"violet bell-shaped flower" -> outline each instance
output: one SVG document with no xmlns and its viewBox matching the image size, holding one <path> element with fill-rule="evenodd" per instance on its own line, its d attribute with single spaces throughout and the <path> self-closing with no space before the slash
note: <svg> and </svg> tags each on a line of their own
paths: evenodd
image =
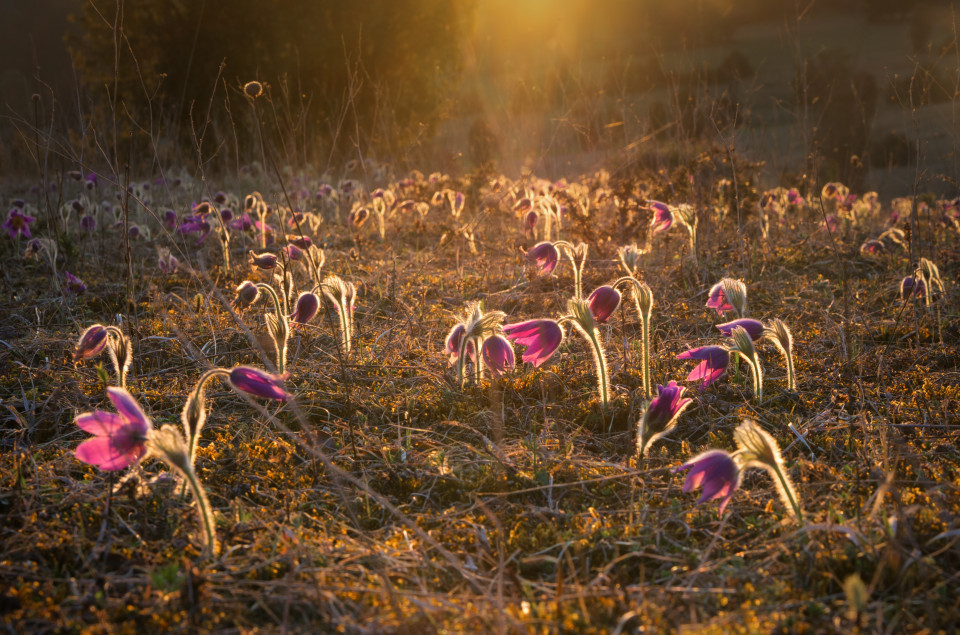
<svg viewBox="0 0 960 635">
<path fill-rule="evenodd" d="M 275 268 L 278 263 L 278 257 L 274 254 L 266 252 L 257 255 L 252 249 L 249 253 L 252 264 L 257 267 L 263 270 L 270 270 Z"/>
<path fill-rule="evenodd" d="M 661 438 L 667 435 L 674 427 L 679 416 L 693 400 L 691 398 L 682 398 L 686 388 L 677 385 L 676 381 L 670 381 L 667 386 L 658 386 L 658 395 L 650 402 L 641 419 L 639 426 L 637 442 L 639 456 L 643 456 L 645 449 Z"/>
<path fill-rule="evenodd" d="M 114 471 L 123 469 L 139 461 L 146 453 L 146 442 L 148 433 L 153 425 L 130 394 L 124 389 L 113 387 L 107 387 L 108 396 L 119 414 L 99 410 L 79 415 L 76 419 L 78 427 L 96 436 L 81 443 L 75 451 L 77 458 L 104 471 Z"/>
<path fill-rule="evenodd" d="M 674 215 L 669 206 L 664 203 L 657 201 L 651 201 L 649 204 L 650 209 L 654 211 L 654 216 L 651 222 L 651 228 L 653 233 L 659 233 L 668 230 L 672 225 L 674 219 Z"/>
<path fill-rule="evenodd" d="M 99 355 L 106 347 L 108 343 L 108 336 L 109 332 L 107 328 L 99 324 L 95 324 L 84 330 L 73 351 L 73 361 L 77 362 L 91 359 Z"/>
<path fill-rule="evenodd" d="M 483 341 L 482 348 L 482 357 L 485 364 L 496 378 L 513 370 L 515 366 L 515 355 L 512 346 L 508 340 L 500 335 L 494 335 Z"/>
<path fill-rule="evenodd" d="M 729 364 L 730 354 L 725 347 L 712 345 L 690 349 L 679 354 L 676 359 L 683 360 L 702 360 L 687 377 L 686 381 L 701 381 L 701 391 L 725 373 Z"/>
<path fill-rule="evenodd" d="M 295 308 L 289 318 L 292 325 L 304 325 L 314 318 L 318 312 L 320 307 L 320 300 L 318 296 L 311 292 L 304 292 L 300 294 L 295 303 Z"/>
<path fill-rule="evenodd" d="M 716 328 L 725 336 L 730 337 L 733 330 L 737 327 L 742 327 L 749 335 L 752 340 L 757 341 L 764 335 L 764 324 L 759 320 L 748 318 L 741 318 L 725 323 L 716 325 Z"/>
<path fill-rule="evenodd" d="M 734 458 L 727 452 L 720 450 L 711 450 L 700 454 L 673 471 L 689 470 L 683 485 L 682 492 L 688 492 L 703 487 L 702 493 L 698 503 L 703 503 L 716 499 L 722 499 L 717 514 L 722 515 L 727 505 L 740 484 L 741 472 Z"/>
<path fill-rule="evenodd" d="M 526 259 L 535 264 L 539 275 L 548 276 L 556 269 L 560 259 L 560 253 L 557 247 L 552 243 L 548 241 L 544 241 L 537 244 L 525 253 Z"/>
<path fill-rule="evenodd" d="M 503 325 L 503 332 L 507 339 L 527 347 L 526 351 L 522 355 L 523 361 L 538 367 L 548 360 L 559 348 L 563 341 L 564 336 L 562 327 L 555 320 L 545 319 L 536 319 L 513 324 Z"/>
<path fill-rule="evenodd" d="M 604 285 L 595 289 L 587 299 L 588 304 L 595 321 L 599 324 L 603 324 L 607 322 L 612 314 L 617 308 L 621 300 L 621 293 L 613 287 L 608 285 Z"/>
<path fill-rule="evenodd" d="M 291 397 L 283 388 L 281 382 L 289 377 L 289 373 L 275 375 L 247 366 L 239 366 L 229 370 L 229 382 L 231 386 L 240 391 L 261 398 L 282 401 L 286 401 Z"/>
</svg>

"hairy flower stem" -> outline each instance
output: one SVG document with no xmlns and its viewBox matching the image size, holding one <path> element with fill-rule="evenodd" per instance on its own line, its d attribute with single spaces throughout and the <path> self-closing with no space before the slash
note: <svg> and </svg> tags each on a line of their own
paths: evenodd
<svg viewBox="0 0 960 635">
<path fill-rule="evenodd" d="M 578 331 L 587 341 L 591 345 L 597 374 L 598 388 L 601 403 L 601 407 L 604 412 L 607 410 L 609 402 L 608 371 L 605 353 L 601 344 L 599 332 L 595 328 L 590 332 L 583 328 L 578 322 L 574 320 L 573 324 Z"/>
<path fill-rule="evenodd" d="M 256 286 L 269 294 L 273 301 L 276 314 L 276 333 L 271 329 L 269 329 L 277 351 L 277 372 L 282 375 L 285 371 L 286 356 L 289 336 L 289 330 L 286 315 L 283 311 L 282 305 L 280 299 L 272 286 L 266 283 L 257 283 Z"/>
<path fill-rule="evenodd" d="M 193 494 L 205 533 L 205 556 L 210 557 L 216 555 L 219 546 L 216 535 L 214 518 L 210 504 L 204 489 L 200 484 L 192 465 L 187 469 L 182 471 L 184 477 Z"/>
<path fill-rule="evenodd" d="M 785 353 L 787 376 L 787 386 L 789 391 L 796 392 L 797 388 L 792 352 L 788 351 Z"/>
<path fill-rule="evenodd" d="M 773 470 L 776 474 L 782 489 L 786 495 L 798 521 L 803 525 L 803 518 L 802 511 L 797 500 L 795 498 L 794 491 L 787 480 L 780 467 L 779 466 Z"/>
<path fill-rule="evenodd" d="M 582 288 L 582 271 L 583 263 L 578 263 L 575 254 L 575 247 L 570 243 L 566 241 L 556 241 L 553 246 L 562 248 L 570 261 L 574 280 L 574 298 L 579 299 L 583 297 Z"/>
<path fill-rule="evenodd" d="M 126 389 L 127 385 L 127 378 L 129 367 L 132 361 L 131 341 L 123 333 L 120 329 L 114 326 L 106 326 L 109 340 L 108 347 L 110 355 L 117 377 L 117 381 L 120 388 Z"/>
<path fill-rule="evenodd" d="M 652 395 L 650 364 L 650 328 L 649 319 L 645 317 L 641 314 L 642 346 L 642 379 L 645 398 L 650 399 Z"/>
<path fill-rule="evenodd" d="M 229 376 L 229 371 L 222 368 L 214 368 L 206 371 L 201 375 L 188 399 L 190 403 L 195 403 L 200 409 L 205 409 L 205 401 L 203 394 L 207 382 L 217 376 Z M 206 417 L 204 412 L 200 412 L 198 421 L 200 425 L 195 426 L 195 429 L 189 429 L 185 431 L 188 436 L 187 440 L 190 465 L 193 465 L 201 429 Z"/>
</svg>

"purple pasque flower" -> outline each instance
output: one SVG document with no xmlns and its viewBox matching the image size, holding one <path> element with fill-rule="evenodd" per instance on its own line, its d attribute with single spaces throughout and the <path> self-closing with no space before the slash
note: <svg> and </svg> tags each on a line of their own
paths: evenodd
<svg viewBox="0 0 960 635">
<path fill-rule="evenodd" d="M 231 386 L 238 390 L 257 397 L 282 401 L 286 401 L 291 397 L 282 387 L 281 382 L 288 378 L 290 374 L 275 375 L 247 366 L 238 366 L 229 371 L 229 382 Z"/>
<path fill-rule="evenodd" d="M 544 241 L 535 245 L 525 253 L 527 260 L 535 264 L 538 270 L 539 275 L 549 276 L 554 271 L 558 264 L 560 259 L 560 253 L 556 246 L 550 241 Z"/>
<path fill-rule="evenodd" d="M 275 268 L 278 263 L 278 257 L 274 254 L 266 252 L 261 254 L 257 254 L 251 250 L 249 253 L 250 254 L 251 262 L 257 267 L 263 270 L 270 270 Z"/>
<path fill-rule="evenodd" d="M 733 330 L 737 327 L 743 327 L 753 341 L 757 341 L 763 336 L 764 326 L 762 322 L 758 320 L 750 318 L 741 318 L 726 323 L 715 325 L 724 336 L 730 337 Z"/>
<path fill-rule="evenodd" d="M 532 210 L 532 203 L 531 199 L 527 197 L 524 197 L 516 201 L 513 208 L 516 213 L 521 214 L 528 212 Z"/>
<path fill-rule="evenodd" d="M 169 249 L 161 249 L 158 254 L 158 266 L 162 273 L 169 275 L 173 274 L 179 266 L 179 261 L 175 256 L 170 253 Z"/>
<path fill-rule="evenodd" d="M 108 336 L 109 332 L 107 328 L 99 324 L 95 324 L 85 329 L 74 348 L 73 355 L 74 363 L 91 359 L 99 355 L 106 347 L 108 343 Z"/>
<path fill-rule="evenodd" d="M 908 274 L 901 282 L 900 289 L 900 296 L 903 301 L 908 301 L 911 297 L 916 300 L 921 300 L 925 299 L 927 290 L 926 285 L 926 281 L 920 276 L 915 277 Z"/>
<path fill-rule="evenodd" d="M 75 454 L 79 460 L 95 466 L 104 471 L 114 471 L 123 469 L 139 461 L 147 452 L 145 443 L 148 433 L 152 426 L 151 422 L 130 394 L 122 388 L 107 387 L 108 396 L 119 414 L 99 410 L 79 415 L 76 419 L 78 427 L 96 436 L 83 442 L 77 447 Z"/>
<path fill-rule="evenodd" d="M 729 362 L 729 352 L 725 347 L 712 345 L 686 350 L 676 357 L 680 360 L 702 360 L 687 377 L 686 381 L 702 381 L 700 388 L 704 389 L 725 373 Z"/>
<path fill-rule="evenodd" d="M 21 198 L 15 198 L 11 200 L 11 207 L 16 208 L 23 210 L 25 206 L 25 200 Z"/>
<path fill-rule="evenodd" d="M 289 244 L 282 248 L 283 253 L 286 255 L 289 260 L 294 261 L 300 261 L 303 257 L 303 250 L 293 244 Z"/>
<path fill-rule="evenodd" d="M 512 346 L 508 340 L 500 335 L 494 335 L 484 340 L 481 349 L 482 359 L 486 365 L 491 371 L 496 378 L 514 369 L 515 365 L 515 355 Z"/>
<path fill-rule="evenodd" d="M 292 235 L 288 234 L 286 237 L 287 242 L 295 246 L 301 250 L 305 250 L 309 249 L 310 245 L 312 244 L 312 240 L 308 237 L 303 235 Z"/>
<path fill-rule="evenodd" d="M 64 270 L 64 276 L 66 280 L 66 289 L 70 292 L 78 295 L 83 293 L 87 290 L 87 286 L 83 281 L 72 274 L 68 271 Z"/>
<path fill-rule="evenodd" d="M 444 348 L 449 357 L 449 362 L 452 364 L 456 362 L 459 357 L 461 341 L 466 329 L 464 323 L 458 323 L 453 327 L 446 337 L 444 343 Z"/>
<path fill-rule="evenodd" d="M 245 211 L 244 213 L 230 222 L 229 226 L 240 231 L 248 231 L 255 225 L 249 213 Z"/>
<path fill-rule="evenodd" d="M 722 499 L 717 514 L 722 515 L 728 503 L 739 486 L 741 473 L 739 467 L 733 457 L 727 452 L 720 450 L 711 450 L 700 454 L 673 471 L 689 470 L 682 488 L 683 492 L 689 492 L 702 486 L 703 490 L 698 503 L 702 503 L 717 499 Z"/>
<path fill-rule="evenodd" d="M 259 289 L 256 284 L 248 280 L 242 282 L 237 288 L 235 292 L 235 297 L 231 305 L 238 311 L 243 311 L 258 300 L 260 293 Z"/>
<path fill-rule="evenodd" d="M 178 222 L 178 216 L 176 212 L 172 209 L 168 209 L 163 212 L 162 221 L 164 227 L 170 230 L 174 230 L 177 226 Z"/>
<path fill-rule="evenodd" d="M 320 300 L 318 296 L 311 292 L 303 292 L 297 298 L 293 312 L 289 317 L 293 325 L 304 325 L 315 317 L 320 308 Z"/>
<path fill-rule="evenodd" d="M 7 220 L 3 223 L 3 227 L 8 233 L 12 239 L 16 239 L 21 235 L 28 239 L 32 237 L 30 226 L 36 219 L 26 214 L 18 208 L 14 207 L 9 211 Z"/>
<path fill-rule="evenodd" d="M 96 220 L 94 216 L 90 215 L 83 215 L 80 219 L 80 227 L 83 231 L 90 232 L 94 231 L 96 227 Z"/>
<path fill-rule="evenodd" d="M 723 316 L 724 312 L 734 310 L 734 308 L 727 299 L 723 289 L 722 281 L 715 284 L 711 289 L 705 306 L 716 310 L 719 316 Z"/>
<path fill-rule="evenodd" d="M 612 314 L 617 308 L 621 300 L 621 293 L 613 287 L 608 285 L 603 285 L 594 290 L 587 299 L 588 304 L 595 321 L 599 324 L 605 324 Z"/>
<path fill-rule="evenodd" d="M 524 215 L 523 227 L 525 234 L 532 235 L 535 228 L 539 220 L 539 215 L 537 211 L 532 209 Z"/>
<path fill-rule="evenodd" d="M 654 216 L 651 222 L 652 233 L 657 233 L 668 230 L 673 223 L 674 219 L 673 213 L 669 206 L 664 203 L 657 201 L 651 201 L 649 204 L 650 209 L 654 211 Z"/>
<path fill-rule="evenodd" d="M 545 319 L 536 319 L 503 326 L 503 332 L 507 339 L 528 347 L 522 355 L 523 361 L 538 367 L 550 358 L 559 348 L 563 341 L 564 336 L 562 327 L 555 320 Z"/>
<path fill-rule="evenodd" d="M 838 228 L 838 221 L 836 215 L 828 215 L 825 220 L 825 226 L 829 233 L 836 233 Z"/>
<path fill-rule="evenodd" d="M 369 217 L 369 210 L 365 207 L 360 207 L 350 211 L 348 218 L 348 222 L 355 227 L 359 228 L 364 224 Z"/>
<path fill-rule="evenodd" d="M 886 251 L 886 247 L 882 241 L 874 239 L 868 239 L 860 246 L 860 255 L 868 257 L 873 257 L 881 255 Z"/>
<path fill-rule="evenodd" d="M 178 233 L 185 234 L 198 233 L 199 236 L 194 245 L 200 245 L 207 237 L 210 233 L 212 229 L 209 223 L 201 216 L 190 216 L 183 219 L 178 228 Z"/>
<path fill-rule="evenodd" d="M 227 200 L 227 196 L 225 192 L 221 191 L 217 191 L 214 195 L 213 199 L 217 203 L 223 205 Z"/>
<path fill-rule="evenodd" d="M 686 388 L 678 385 L 676 381 L 671 380 L 666 386 L 657 385 L 658 395 L 651 401 L 644 417 L 650 428 L 656 430 L 666 430 L 673 422 L 693 400 L 689 398 L 682 398 Z"/>
</svg>

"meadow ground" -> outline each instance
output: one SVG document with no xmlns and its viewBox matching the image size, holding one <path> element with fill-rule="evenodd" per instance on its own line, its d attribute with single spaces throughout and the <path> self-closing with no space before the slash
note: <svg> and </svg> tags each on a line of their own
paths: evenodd
<svg viewBox="0 0 960 635">
<path fill-rule="evenodd" d="M 193 500 L 172 483 L 144 484 L 167 468 L 157 459 L 142 462 L 142 477 L 112 491 L 124 473 L 103 473 L 75 458 L 75 447 L 89 436 L 73 422 L 78 413 L 111 408 L 103 389 L 115 380 L 106 356 L 75 365 L 70 355 L 81 331 L 92 323 L 117 324 L 131 337 L 135 353 L 128 388 L 156 425 L 178 424 L 183 403 L 200 374 L 210 366 L 268 365 L 273 357 L 260 302 L 239 316 L 229 308 L 235 289 L 244 279 L 270 280 L 245 259 L 254 237 L 234 231 L 231 268 L 223 269 L 215 233 L 198 247 L 193 236 L 163 230 L 161 204 L 130 202 L 131 217 L 147 231 L 131 241 L 129 269 L 123 232 L 102 216 L 94 233 L 80 233 L 76 217 L 39 214 L 32 232 L 57 241 L 60 258 L 22 258 L 27 240 L 4 240 L 0 388 L 0 617 L 9 632 L 289 631 L 294 632 L 953 632 L 960 619 L 960 524 L 957 230 L 941 223 L 939 201 L 919 210 L 904 247 L 887 241 L 881 254 L 861 254 L 861 244 L 887 230 L 892 203 L 826 230 L 818 199 L 771 221 L 768 237 L 760 231 L 756 191 L 733 203 L 713 196 L 719 176 L 695 176 L 701 190 L 676 193 L 689 173 L 583 178 L 590 204 L 567 212 L 561 238 L 590 245 L 584 292 L 623 276 L 616 249 L 649 235 L 648 199 L 700 202 L 696 260 L 680 224 L 653 236 L 636 274 L 653 289 L 652 374 L 655 385 L 678 380 L 693 400 L 672 433 L 637 460 L 634 434 L 643 409 L 638 316 L 628 300 L 601 330 L 613 385 L 610 407 L 600 408 L 590 350 L 574 333 L 540 369 L 521 363 L 504 377 L 459 385 L 442 346 L 471 300 L 507 314 L 507 322 L 562 315 L 574 286 L 565 260 L 551 278 L 534 274 L 520 251 L 535 242 L 523 232 L 509 187 L 496 192 L 487 176 L 416 182 L 408 197 L 425 201 L 444 186 L 467 193 L 462 223 L 443 208 L 388 219 L 382 241 L 372 219 L 357 229 L 328 211 L 312 237 L 326 252 L 324 270 L 357 285 L 353 352 L 343 355 L 331 306 L 291 337 L 287 404 L 248 402 L 223 384 L 214 384 L 195 466 L 214 510 L 220 553 L 204 558 Z M 704 307 L 711 286 L 728 274 L 747 283 L 750 317 L 783 319 L 793 330 L 798 388 L 787 391 L 781 355 L 768 343 L 758 345 L 766 377 L 763 399 L 755 399 L 745 363 L 702 391 L 685 379 L 693 365 L 675 358 L 688 347 L 720 342 L 717 312 Z M 701 504 L 674 469 L 707 448 L 734 450 L 733 430 L 749 417 L 776 438 L 800 497 L 803 521 L 791 517 L 766 473 L 750 469 L 722 516 L 715 501 Z M 937 263 L 946 289 L 930 304 L 900 300 L 900 282 L 922 255 Z M 183 264 L 170 276 L 156 269 L 156 246 L 172 248 Z M 274 188 L 267 176 L 233 184 L 231 197 Z M 65 264 L 89 288 L 78 296 L 60 288 Z M 180 214 L 206 191 L 201 184 L 183 184 Z M 457 227 L 476 231 L 476 255 Z M 306 272 L 297 270 L 297 290 L 310 290 Z"/>
</svg>

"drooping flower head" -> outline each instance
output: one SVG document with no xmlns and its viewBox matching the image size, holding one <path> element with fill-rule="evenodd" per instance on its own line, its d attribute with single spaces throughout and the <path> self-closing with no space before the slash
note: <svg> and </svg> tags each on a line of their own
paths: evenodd
<svg viewBox="0 0 960 635">
<path fill-rule="evenodd" d="M 538 271 L 538 275 L 549 276 L 554 271 L 558 264 L 560 259 L 560 252 L 554 244 L 548 241 L 544 241 L 537 244 L 525 253 L 528 261 L 534 263 Z"/>
<path fill-rule="evenodd" d="M 534 367 L 538 367 L 550 358 L 559 348 L 563 341 L 564 336 L 562 327 L 555 320 L 543 319 L 536 319 L 513 324 L 503 325 L 503 332 L 506 338 L 527 347 L 526 351 L 522 354 L 522 360 L 527 363 L 531 363 Z"/>
<path fill-rule="evenodd" d="M 683 485 L 683 492 L 688 492 L 703 487 L 702 493 L 698 503 L 703 503 L 716 499 L 722 499 L 717 514 L 722 515 L 727 505 L 740 484 L 741 471 L 733 457 L 727 452 L 720 450 L 711 450 L 698 455 L 673 471 L 689 470 Z"/>
<path fill-rule="evenodd" d="M 674 215 L 670 208 L 667 204 L 657 201 L 651 201 L 649 204 L 650 209 L 655 213 L 651 222 L 651 229 L 654 234 L 667 230 L 672 226 L 674 219 Z"/>
<path fill-rule="evenodd" d="M 73 358 L 74 362 L 92 359 L 102 353 L 108 343 L 108 329 L 100 324 L 94 324 L 84 330 L 75 347 L 73 353 Z"/>
<path fill-rule="evenodd" d="M 119 414 L 99 410 L 79 415 L 76 419 L 78 427 L 96 436 L 81 443 L 76 450 L 77 458 L 104 471 L 114 471 L 123 469 L 141 459 L 146 453 L 146 442 L 148 433 L 153 425 L 130 394 L 122 388 L 107 387 L 108 396 Z"/>
<path fill-rule="evenodd" d="M 292 325 L 304 325 L 314 318 L 318 312 L 320 307 L 320 300 L 318 296 L 311 292 L 303 292 L 297 298 L 293 312 L 289 317 L 289 319 Z"/>
<path fill-rule="evenodd" d="M 501 335 L 494 335 L 484 340 L 482 347 L 482 358 L 485 364 L 496 377 L 498 377 L 513 370 L 515 366 L 515 355 L 512 346 L 509 341 Z"/>
<path fill-rule="evenodd" d="M 244 281 L 237 287 L 232 305 L 237 310 L 241 312 L 253 304 L 258 300 L 260 293 L 259 289 L 256 284 L 251 281 Z"/>
<path fill-rule="evenodd" d="M 740 280 L 729 278 L 724 278 L 711 288 L 706 307 L 715 309 L 721 317 L 725 311 L 733 310 L 742 318 L 746 315 L 747 293 L 745 284 Z"/>
<path fill-rule="evenodd" d="M 257 255 L 252 249 L 249 253 L 252 264 L 257 267 L 263 270 L 270 270 L 275 268 L 278 263 L 278 257 L 274 254 L 266 252 Z"/>
<path fill-rule="evenodd" d="M 612 286 L 605 285 L 599 287 L 592 292 L 587 300 L 590 311 L 598 324 L 603 324 L 607 322 L 612 314 L 618 307 L 621 300 L 621 293 Z"/>
<path fill-rule="evenodd" d="M 450 364 L 454 363 L 458 360 L 461 347 L 461 341 L 465 331 L 465 325 L 462 323 L 457 323 L 451 330 L 446 337 L 444 343 L 444 350 L 448 355 Z M 467 352 L 472 353 L 472 347 Z"/>
<path fill-rule="evenodd" d="M 644 454 L 645 449 L 661 438 L 665 436 L 675 427 L 677 418 L 693 400 L 688 398 L 682 398 L 686 388 L 677 385 L 676 381 L 670 381 L 667 386 L 658 386 L 658 395 L 649 404 L 644 412 L 638 427 L 637 446 L 640 457 Z"/>
<path fill-rule="evenodd" d="M 87 289 L 87 285 L 80 279 L 72 274 L 68 271 L 64 270 L 65 284 L 67 291 L 78 295 L 84 293 Z"/>
<path fill-rule="evenodd" d="M 716 325 L 716 328 L 725 336 L 730 337 L 734 328 L 741 327 L 748 333 L 752 340 L 757 341 L 764 335 L 764 324 L 759 320 L 748 318 L 741 318 L 725 323 Z"/>
<path fill-rule="evenodd" d="M 924 300 L 926 296 L 926 284 L 922 276 L 915 277 L 911 275 L 907 275 L 901 282 L 900 287 L 900 295 L 902 300 L 906 301 L 912 298 L 915 300 Z"/>
<path fill-rule="evenodd" d="M 729 364 L 729 351 L 723 346 L 704 346 L 685 351 L 676 357 L 680 360 L 702 360 L 687 377 L 686 381 L 701 381 L 701 391 L 725 373 Z"/>
<path fill-rule="evenodd" d="M 230 370 L 228 378 L 230 385 L 240 391 L 257 397 L 281 401 L 287 401 L 291 396 L 282 388 L 282 382 L 289 377 L 288 373 L 277 375 L 271 374 L 249 366 L 239 366 Z"/>
</svg>

